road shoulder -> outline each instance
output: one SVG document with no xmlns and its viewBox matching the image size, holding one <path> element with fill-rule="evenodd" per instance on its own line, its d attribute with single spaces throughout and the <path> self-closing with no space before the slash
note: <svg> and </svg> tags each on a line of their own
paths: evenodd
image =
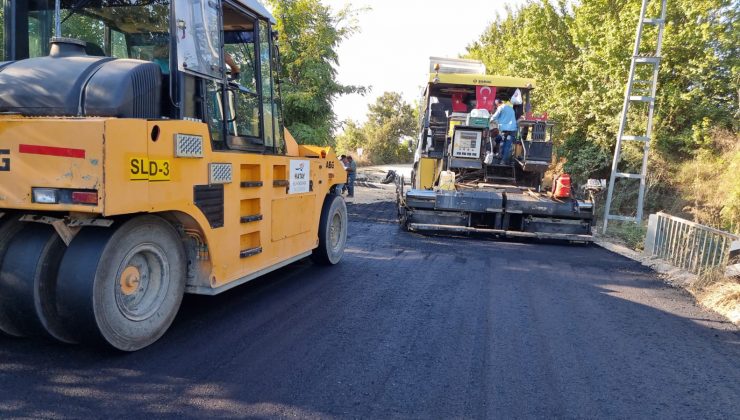
<svg viewBox="0 0 740 420">
<path fill-rule="evenodd" d="M 740 332 L 740 283 L 722 276 L 699 276 L 673 266 L 659 259 L 646 256 L 621 244 L 611 241 L 607 238 L 597 237 L 594 242 L 598 246 L 635 261 L 655 271 L 663 281 L 673 287 L 683 289 L 693 296 L 697 304 L 723 316 L 736 326 Z"/>
</svg>

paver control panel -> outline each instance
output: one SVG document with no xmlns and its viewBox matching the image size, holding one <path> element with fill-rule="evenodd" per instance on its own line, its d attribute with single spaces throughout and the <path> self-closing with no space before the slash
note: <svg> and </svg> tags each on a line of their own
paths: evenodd
<svg viewBox="0 0 740 420">
<path fill-rule="evenodd" d="M 452 156 L 457 158 L 478 159 L 480 158 L 482 139 L 482 131 L 471 131 L 457 129 L 455 133 L 453 144 Z"/>
</svg>

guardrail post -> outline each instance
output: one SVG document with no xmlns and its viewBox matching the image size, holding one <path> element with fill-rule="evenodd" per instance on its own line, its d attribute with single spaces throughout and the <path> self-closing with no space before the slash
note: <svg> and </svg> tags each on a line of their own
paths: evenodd
<svg viewBox="0 0 740 420">
<path fill-rule="evenodd" d="M 740 240 L 736 240 L 731 243 L 729 254 L 729 259 L 726 271 L 726 275 L 729 277 L 740 277 Z"/>
<path fill-rule="evenodd" d="M 646 236 L 644 246 L 644 255 L 651 256 L 655 255 L 655 248 L 656 240 L 658 229 L 658 225 L 659 219 L 657 214 L 650 214 L 648 224 Z"/>
</svg>

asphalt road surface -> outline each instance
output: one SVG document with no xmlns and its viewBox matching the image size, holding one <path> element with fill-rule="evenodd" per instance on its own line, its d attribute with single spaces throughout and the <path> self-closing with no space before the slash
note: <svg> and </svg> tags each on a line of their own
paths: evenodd
<svg viewBox="0 0 740 420">
<path fill-rule="evenodd" d="M 740 414 L 740 332 L 718 316 L 696 307 L 685 293 L 665 286 L 652 272 L 631 261 L 594 246 L 491 241 L 479 238 L 440 238 L 400 232 L 393 222 L 394 210 L 388 202 L 350 205 L 352 222 L 347 256 L 340 265 L 327 270 L 302 261 L 249 285 L 214 298 L 188 296 L 174 326 L 161 341 L 135 355 L 34 341 L 0 338 L 0 417 L 91 418 L 229 417 L 366 418 L 738 418 Z"/>
</svg>

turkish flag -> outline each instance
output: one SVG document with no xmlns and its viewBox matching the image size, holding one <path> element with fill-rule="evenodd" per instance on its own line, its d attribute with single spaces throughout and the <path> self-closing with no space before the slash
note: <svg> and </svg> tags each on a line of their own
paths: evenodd
<svg viewBox="0 0 740 420">
<path fill-rule="evenodd" d="M 482 86 L 476 86 L 476 97 L 477 103 L 476 108 L 481 109 L 485 109 L 491 112 L 493 111 L 494 103 L 496 96 L 496 87 Z"/>
<path fill-rule="evenodd" d="M 467 111 L 467 106 L 464 101 L 464 94 L 462 93 L 454 93 L 452 96 L 452 104 L 453 112 L 459 112 L 466 113 Z"/>
</svg>

